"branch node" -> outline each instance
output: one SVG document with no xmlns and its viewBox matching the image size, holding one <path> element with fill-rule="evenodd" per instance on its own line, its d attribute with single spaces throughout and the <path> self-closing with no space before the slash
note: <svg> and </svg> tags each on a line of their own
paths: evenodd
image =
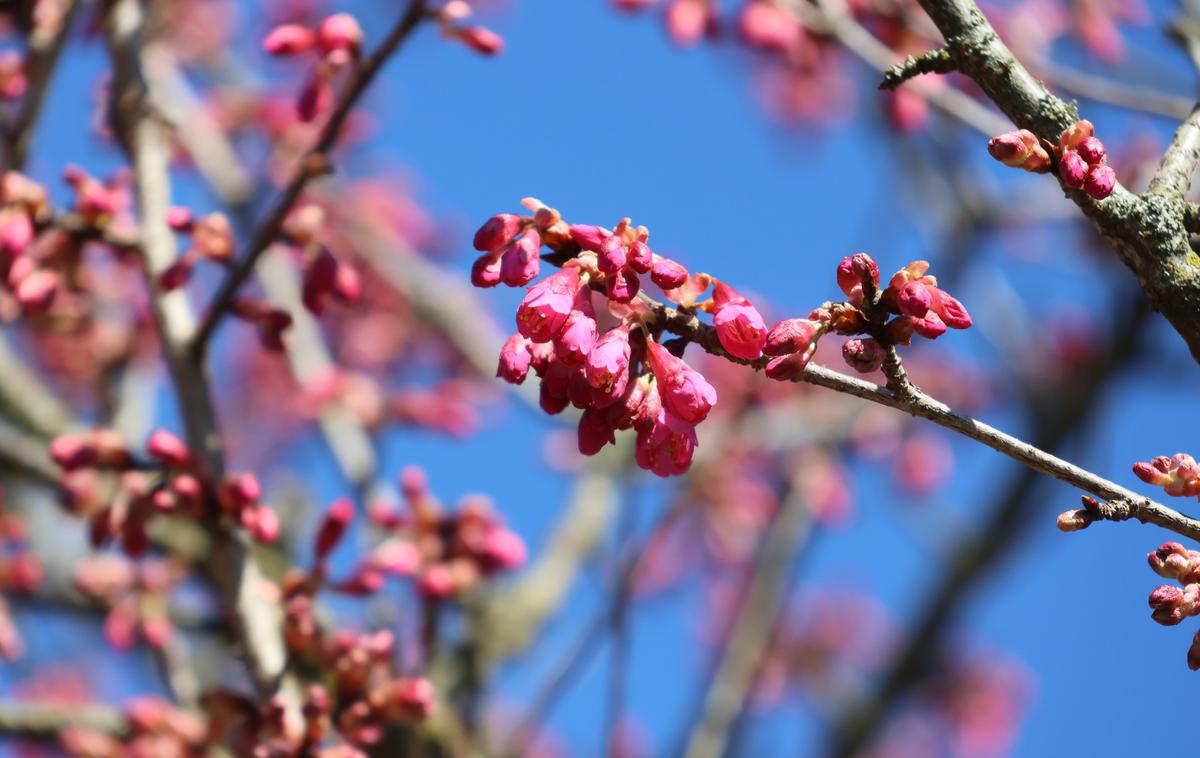
<svg viewBox="0 0 1200 758">
<path fill-rule="evenodd" d="M 917 76 L 929 73 L 947 73 L 957 70 L 957 65 L 948 48 L 937 48 L 915 56 L 910 55 L 884 72 L 884 77 L 879 86 L 879 90 L 894 90 L 904 82 Z"/>
</svg>

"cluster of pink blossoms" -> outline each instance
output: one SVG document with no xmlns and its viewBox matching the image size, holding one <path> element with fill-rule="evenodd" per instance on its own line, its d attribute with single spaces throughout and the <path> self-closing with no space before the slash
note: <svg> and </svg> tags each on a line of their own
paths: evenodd
<svg viewBox="0 0 1200 758">
<path fill-rule="evenodd" d="M 1116 183 L 1115 171 L 1108 165 L 1106 148 L 1096 136 L 1093 124 L 1087 120 L 1081 120 L 1065 130 L 1060 137 L 1057 146 L 1053 146 L 1053 154 L 1038 139 L 1031 131 L 1023 129 L 1005 133 L 992 138 L 988 144 L 989 154 L 1007 166 L 1021 168 L 1032 173 L 1047 173 L 1055 167 L 1064 185 L 1073 189 L 1081 189 L 1094 199 L 1104 199 L 1112 193 Z"/>
<path fill-rule="evenodd" d="M 1177 581 L 1180 586 L 1162 585 L 1152 591 L 1148 599 L 1154 621 L 1165 626 L 1177 625 L 1187 617 L 1200 615 L 1200 551 L 1188 550 L 1178 542 L 1166 542 L 1147 556 L 1150 567 L 1160 576 Z M 1200 630 L 1196 631 L 1188 651 L 1187 662 L 1191 670 L 1200 670 Z"/>
<path fill-rule="evenodd" d="M 60 483 L 60 499 L 70 512 L 88 519 L 92 544 L 96 548 L 116 539 L 127 556 L 142 556 L 149 549 L 148 524 L 156 516 L 166 514 L 181 515 L 197 519 L 218 515 L 210 512 L 213 504 L 260 543 L 273 543 L 279 535 L 279 520 L 274 510 L 261 502 L 261 485 L 252 474 L 229 474 L 216 493 L 206 492 L 202 478 L 195 473 L 195 462 L 184 441 L 164 430 L 156 430 L 148 439 L 145 452 L 149 460 L 138 460 L 115 431 L 98 429 L 62 435 L 51 441 L 49 451 L 52 459 L 64 471 Z M 115 495 L 106 492 L 105 475 L 116 475 L 118 487 Z"/>
<path fill-rule="evenodd" d="M 105 639 L 114 649 L 129 650 L 140 637 L 151 648 L 162 648 L 171 638 L 175 629 L 168 613 L 170 593 L 186 574 L 186 567 L 176 562 L 145 557 L 136 563 L 116 554 L 101 554 L 82 558 L 75 564 L 73 577 L 75 586 L 86 596 L 98 602 L 108 611 L 103 626 Z"/>
<path fill-rule="evenodd" d="M 41 585 L 45 574 L 44 566 L 28 542 L 28 528 L 23 517 L 5 511 L 0 504 L 0 657 L 11 660 L 21 657 L 24 651 L 23 640 L 11 615 L 5 597 L 10 595 L 16 597 L 32 595 Z"/>
<path fill-rule="evenodd" d="M 180 287 L 188 281 L 197 262 L 204 260 L 221 265 L 227 265 L 233 258 L 235 245 L 232 227 L 224 213 L 214 212 L 197 219 L 187 207 L 175 207 L 168 212 L 167 221 L 173 232 L 189 235 L 190 245 L 177 261 L 160 276 L 160 287 L 167 292 Z"/>
<path fill-rule="evenodd" d="M 1200 496 L 1200 466 L 1190 454 L 1178 453 L 1171 457 L 1159 456 L 1148 462 L 1138 462 L 1134 464 L 1133 471 L 1141 480 L 1149 484 L 1162 487 L 1167 495 L 1182 497 Z"/>
<path fill-rule="evenodd" d="M 477 287 L 525 286 L 540 276 L 542 247 L 548 247 L 562 268 L 529 288 L 516 313 L 517 329 L 501 349 L 497 375 L 511 383 L 523 383 L 531 368 L 540 379 L 540 406 L 555 415 L 571 404 L 583 411 L 578 428 L 579 452 L 590 456 L 615 440 L 615 432 L 632 428 L 637 431 L 636 460 L 640 466 L 661 476 L 679 475 L 689 468 L 697 442 L 695 427 L 706 418 L 718 399 L 713 386 L 680 357 L 685 341 L 659 343 L 662 329 L 653 301 L 639 297 L 644 275 L 685 313 L 709 313 L 720 348 L 735 360 L 762 363 L 767 376 L 781 381 L 798 379 L 815 352 L 817 340 L 828 331 L 865 337 L 848 340 L 842 351 L 849 365 L 864 373 L 880 368 L 888 346 L 909 343 L 914 333 L 933 340 L 948 328 L 966 329 L 972 322 L 963 305 L 939 288 L 926 263 L 918 260 L 896 273 L 881 294 L 877 265 L 865 253 L 846 258 L 838 267 L 838 282 L 850 302 L 823 305 L 805 318 L 784 319 L 769 330 L 756 306 L 727 284 L 706 274 L 691 275 L 679 262 L 655 254 L 648 244 L 649 230 L 624 218 L 614 228 L 567 224 L 557 211 L 532 198 L 521 201 L 533 215 L 499 214 L 488 220 L 475 234 L 474 247 L 482 253 L 472 265 L 471 280 Z M 712 286 L 711 300 L 697 301 Z M 597 309 L 595 299 L 603 297 L 604 307 Z"/>
</svg>

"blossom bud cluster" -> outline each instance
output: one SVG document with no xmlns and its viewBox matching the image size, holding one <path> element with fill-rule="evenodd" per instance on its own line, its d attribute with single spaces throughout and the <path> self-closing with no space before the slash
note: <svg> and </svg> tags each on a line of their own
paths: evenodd
<svg viewBox="0 0 1200 758">
<path fill-rule="evenodd" d="M 1094 126 L 1090 121 L 1081 120 L 1064 131 L 1059 140 L 1058 151 L 1059 176 L 1065 185 L 1074 189 L 1081 189 L 1094 199 L 1104 199 L 1112 193 L 1116 182 L 1115 171 L 1108 165 L 1106 150 L 1102 142 L 1094 136 Z"/>
<path fill-rule="evenodd" d="M 475 247 L 485 253 L 476 262 L 471 275 L 476 286 L 526 285 L 539 275 L 540 248 L 544 245 L 559 255 L 570 256 L 561 269 L 530 288 L 516 313 L 518 331 L 502 347 L 497 375 L 512 383 L 521 383 L 532 369 L 541 380 L 540 403 L 546 413 L 560 413 L 570 404 L 584 411 L 577 428 L 580 452 L 590 456 L 615 440 L 615 431 L 633 428 L 637 433 L 636 458 L 639 465 L 662 476 L 679 474 L 688 469 L 697 443 L 695 427 L 706 418 L 718 398 L 710 383 L 673 351 L 647 336 L 648 310 L 638 298 L 644 276 L 668 293 L 686 290 L 689 303 L 713 281 L 708 276 L 691 277 L 683 265 L 654 253 L 648 244 L 649 230 L 623 219 L 611 230 L 598 226 L 568 225 L 557 212 L 532 199 L 525 200 L 533 217 L 501 214 L 487 221 L 476 234 Z M 732 354 L 751 361 L 761 356 L 768 334 L 759 311 L 733 289 L 719 282 L 711 308 L 721 344 Z M 606 318 L 615 325 L 601 333 L 597 320 Z M 598 314 L 593 299 L 602 298 L 605 308 Z"/>
<path fill-rule="evenodd" d="M 1102 142 L 1094 136 L 1094 126 L 1090 121 L 1082 120 L 1065 129 L 1060 137 L 1053 156 L 1031 131 L 1024 129 L 1009 132 L 993 137 L 988 144 L 989 153 L 997 160 L 1008 166 L 1022 168 L 1027 171 L 1038 173 L 1049 172 L 1056 160 L 1059 177 L 1065 185 L 1073 189 L 1081 189 L 1094 199 L 1104 199 L 1112 193 L 1116 182 L 1115 171 L 1108 165 L 1106 150 Z"/>
<path fill-rule="evenodd" d="M 1167 495 L 1182 497 L 1200 496 L 1200 466 L 1190 454 L 1178 453 L 1171 457 L 1159 456 L 1148 462 L 1138 462 L 1134 464 L 1133 471 L 1141 480 L 1149 484 L 1162 487 Z"/>
<path fill-rule="evenodd" d="M 843 344 L 843 357 L 848 365 L 863 374 L 879 369 L 886 356 L 886 348 L 897 345 L 909 345 L 914 335 L 933 340 L 949 329 L 968 329 L 973 321 L 965 308 L 957 299 L 938 287 L 936 276 L 928 275 L 929 265 L 926 261 L 914 261 L 895 273 L 881 292 L 878 265 L 864 252 L 843 259 L 837 268 L 837 283 L 849 301 L 839 304 L 828 304 L 816 310 L 810 317 L 827 323 L 827 328 L 836 333 L 849 336 L 860 335 Z"/>
<path fill-rule="evenodd" d="M 1148 599 L 1154 621 L 1165 626 L 1175 626 L 1188 617 L 1200 615 L 1200 551 L 1186 549 L 1182 544 L 1175 542 L 1165 542 L 1146 556 L 1152 570 L 1159 576 L 1176 581 L 1181 586 L 1161 585 L 1151 592 Z M 1200 670 L 1200 629 L 1194 636 L 1187 654 L 1187 664 L 1191 670 Z"/>
<path fill-rule="evenodd" d="M 196 471 L 195 460 L 184 442 L 166 430 L 155 430 L 148 439 L 145 452 L 149 460 L 138 460 L 116 432 L 104 428 L 58 436 L 49 445 L 50 458 L 64 471 L 60 483 L 60 499 L 70 512 L 88 519 L 91 543 L 96 548 L 115 540 L 127 555 L 138 558 L 149 548 L 148 525 L 158 515 L 177 515 L 198 519 L 224 514 L 262 544 L 274 543 L 279 533 L 279 518 L 273 509 L 260 502 L 261 486 L 252 474 L 229 475 L 213 493 Z M 114 494 L 105 494 L 103 474 L 116 475 L 118 487 Z"/>
<path fill-rule="evenodd" d="M 422 469 L 411 467 L 401 473 L 400 482 L 408 510 L 402 511 L 387 503 L 374 503 L 369 510 L 369 521 L 385 535 L 351 571 L 348 577 L 328 585 L 330 590 L 351 595 L 367 595 L 381 590 L 388 576 L 412 579 L 421 597 L 433 600 L 449 599 L 473 588 L 483 579 L 520 567 L 526 560 L 526 547 L 521 537 L 505 526 L 484 496 L 467 496 L 450 512 L 446 512 L 431 492 Z M 328 557 L 347 532 L 354 515 L 352 502 L 342 498 L 327 510 L 314 539 L 313 551 L 316 562 L 312 572 L 294 574 L 288 584 L 310 593 L 324 581 Z"/>
<path fill-rule="evenodd" d="M 131 700 L 122 709 L 127 727 L 126 734 L 118 735 L 82 726 L 67 727 L 59 736 L 60 746 L 69 755 L 90 758 L 118 758 L 169 755 L 202 755 L 210 741 L 210 723 L 201 715 L 175 706 L 168 701 L 158 697 L 148 696 Z"/>
<path fill-rule="evenodd" d="M 649 230 L 625 218 L 612 228 L 566 223 L 557 211 L 530 197 L 522 201 L 533 215 L 499 214 L 486 221 L 475 234 L 474 247 L 483 253 L 472 265 L 471 280 L 478 287 L 530 285 L 541 273 L 542 247 L 549 247 L 560 269 L 530 287 L 516 312 L 517 332 L 502 346 L 497 375 L 510 383 L 521 384 L 532 370 L 540 379 L 540 406 L 549 414 L 561 413 L 569 404 L 583 411 L 578 427 L 579 452 L 590 456 L 615 440 L 615 431 L 635 429 L 638 465 L 661 476 L 679 475 L 689 468 L 697 442 L 696 429 L 717 402 L 716 391 L 705 377 L 681 359 L 684 342 L 660 343 L 659 313 L 653 300 L 639 297 L 645 276 L 685 313 L 711 313 L 713 333 L 722 351 L 735 361 L 761 364 L 769 378 L 785 381 L 801 377 L 823 333 L 870 336 L 845 343 L 845 360 L 864 373 L 880 367 L 888 345 L 908 344 L 913 333 L 933 339 L 949 328 L 966 329 L 972 322 L 963 305 L 940 288 L 923 260 L 898 271 L 880 294 L 878 266 L 865 253 L 846 258 L 838 268 L 838 282 L 851 301 L 819 307 L 806 318 L 786 318 L 769 329 L 758 308 L 728 284 L 706 274 L 691 275 L 680 263 L 657 254 L 648 246 Z M 710 300 L 698 300 L 712 286 Z"/>
<path fill-rule="evenodd" d="M 302 121 L 313 121 L 331 108 L 333 99 L 333 78 L 360 57 L 363 40 L 363 32 L 356 19 L 347 13 L 338 13 L 325 18 L 314 28 L 293 24 L 280 25 L 271 30 L 263 41 L 263 49 L 269 56 L 286 57 L 315 54 L 317 59 L 299 96 L 295 107 Z"/>
<path fill-rule="evenodd" d="M 175 232 L 189 235 L 190 245 L 174 264 L 167 268 L 159 277 L 160 287 L 165 291 L 176 289 L 187 283 L 197 262 L 205 260 L 222 265 L 228 264 L 234 256 L 234 238 L 230 221 L 223 213 L 215 212 L 196 219 L 187 207 L 174 207 L 168 212 L 167 219 L 170 228 Z"/>
<path fill-rule="evenodd" d="M 105 640 L 116 650 L 129 650 L 139 638 L 152 648 L 161 649 L 170 639 L 175 630 L 168 612 L 170 591 L 184 578 L 185 568 L 175 563 L 151 558 L 144 558 L 135 563 L 123 556 L 115 554 L 100 554 L 82 558 L 74 564 L 74 586 L 86 596 L 98 602 L 108 611 L 103 626 Z"/>
</svg>

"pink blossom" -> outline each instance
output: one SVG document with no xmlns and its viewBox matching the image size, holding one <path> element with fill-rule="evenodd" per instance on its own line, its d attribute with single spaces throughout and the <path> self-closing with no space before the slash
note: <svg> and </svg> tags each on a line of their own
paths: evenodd
<svg viewBox="0 0 1200 758">
<path fill-rule="evenodd" d="M 927 289 L 931 297 L 931 308 L 946 326 L 955 329 L 965 329 L 970 327 L 973 323 L 969 314 L 963 305 L 958 300 L 939 288 L 933 287 Z"/>
<path fill-rule="evenodd" d="M 761 315 L 748 301 L 727 285 L 719 281 L 714 284 L 714 302 L 713 321 L 720 343 L 731 355 L 748 360 L 755 360 L 761 356 L 767 337 L 767 330 Z"/>
<path fill-rule="evenodd" d="M 553 339 L 563 327 L 573 307 L 580 285 L 579 269 L 569 266 L 553 274 L 531 288 L 517 310 L 517 323 L 519 332 L 534 342 L 547 342 Z"/>
<path fill-rule="evenodd" d="M 665 17 L 669 36 L 677 44 L 681 46 L 690 46 L 696 44 L 706 32 L 712 22 L 711 10 L 707 0 L 673 0 L 667 8 Z"/>
<path fill-rule="evenodd" d="M 555 353 L 559 360 L 568 367 L 576 367 L 583 363 L 597 341 L 597 327 L 589 301 L 584 299 L 587 307 L 572 310 L 559 333 L 554 337 Z M 587 292 L 585 287 L 581 292 Z"/>
<path fill-rule="evenodd" d="M 880 368 L 885 356 L 885 350 L 876 340 L 869 338 L 865 339 L 850 339 L 843 346 L 843 357 L 848 365 L 860 373 L 869 373 Z"/>
<path fill-rule="evenodd" d="M 781 356 L 791 353 L 807 351 L 819 336 L 823 326 L 818 322 L 810 319 L 793 318 L 780 321 L 768 332 L 763 350 L 767 354 L 773 356 Z"/>
<path fill-rule="evenodd" d="M 342 539 L 354 515 L 354 506 L 352 501 L 347 498 L 340 498 L 333 503 L 323 516 L 313 543 L 313 551 L 318 561 L 324 560 Z"/>
<path fill-rule="evenodd" d="M 988 144 L 988 150 L 992 157 L 1007 166 L 1021 168 L 1027 171 L 1040 172 L 1048 170 L 1051 164 L 1050 155 L 1032 132 L 1024 129 L 1016 131 L 1008 132 L 992 138 Z"/>
<path fill-rule="evenodd" d="M 628 262 L 630 267 L 635 271 L 639 273 L 650 273 L 653 267 L 653 260 L 654 254 L 646 243 L 641 240 L 637 240 L 630 244 Z"/>
<path fill-rule="evenodd" d="M 696 424 L 704 420 L 717 400 L 716 391 L 701 374 L 690 367 L 681 359 L 676 357 L 660 344 L 652 341 L 648 343 L 648 361 L 656 379 L 663 406 L 668 413 L 687 423 Z"/>
<path fill-rule="evenodd" d="M 628 248 L 620 237 L 614 234 L 607 237 L 602 241 L 598 253 L 598 269 L 605 274 L 614 274 L 625 267 L 628 257 Z"/>
<path fill-rule="evenodd" d="M 315 43 L 315 36 L 312 31 L 296 24 L 287 24 L 276 27 L 270 31 L 264 40 L 263 45 L 264 51 L 270 55 L 277 56 L 288 56 L 308 51 Z"/>
<path fill-rule="evenodd" d="M 642 468 L 664 477 L 683 474 L 690 466 L 697 442 L 694 425 L 688 423 L 677 418 L 663 409 L 659 413 L 651 425 L 639 427 L 635 447 L 635 458 L 638 465 Z"/>
<path fill-rule="evenodd" d="M 1084 181 L 1083 188 L 1088 196 L 1097 200 L 1106 198 L 1113 192 L 1116 182 L 1115 171 L 1106 164 L 1093 166 L 1088 172 Z"/>
<path fill-rule="evenodd" d="M 492 572 L 520 568 L 527 560 L 527 549 L 525 543 L 519 535 L 510 529 L 496 527 L 488 530 L 483 543 L 481 557 L 483 571 Z"/>
<path fill-rule="evenodd" d="M 1059 147 L 1060 151 L 1075 150 L 1079 144 L 1088 138 L 1093 137 L 1095 132 L 1093 124 L 1087 120 L 1081 120 L 1064 130 L 1059 139 Z"/>
<path fill-rule="evenodd" d="M 504 48 L 504 41 L 502 37 L 486 27 L 478 26 L 471 26 L 455 29 L 453 35 L 470 49 L 481 54 L 491 56 L 500 54 Z"/>
<path fill-rule="evenodd" d="M 519 232 L 524 222 L 520 216 L 505 213 L 496 215 L 488 219 L 475 233 L 473 240 L 473 246 L 477 251 L 492 252 L 500 250 Z"/>
<path fill-rule="evenodd" d="M 1104 163 L 1106 159 L 1106 149 L 1102 142 L 1094 136 L 1081 140 L 1077 146 L 1076 149 L 1080 156 L 1090 165 L 1094 165 Z"/>
<path fill-rule="evenodd" d="M 153 459 L 170 468 L 183 468 L 189 465 L 191 459 L 187 446 L 182 440 L 165 430 L 159 429 L 152 433 L 147 443 L 147 452 Z"/>
<path fill-rule="evenodd" d="M 755 0 L 744 5 L 738 20 L 738 27 L 741 37 L 751 46 L 772 50 L 784 51 L 792 47 L 801 37 L 801 29 L 795 17 L 790 13 L 772 3 L 761 0 Z"/>
<path fill-rule="evenodd" d="M 617 327 L 605 333 L 595 344 L 587 356 L 585 367 L 588 382 L 593 388 L 610 397 L 617 398 L 624 394 L 629 376 L 631 352 L 628 329 L 624 327 Z"/>
<path fill-rule="evenodd" d="M 920 319 L 927 313 L 931 306 L 933 299 L 926 285 L 918 280 L 906 283 L 896 296 L 896 304 L 901 314 L 909 315 Z"/>
<path fill-rule="evenodd" d="M 493 287 L 499 284 L 501 280 L 502 258 L 500 252 L 489 252 L 477 258 L 472 265 L 471 274 L 471 281 L 474 287 L 485 288 Z"/>
<path fill-rule="evenodd" d="M 791 381 L 797 379 L 803 375 L 806 367 L 815 353 L 815 349 L 811 347 L 809 349 L 772 358 L 766 365 L 765 373 L 769 378 L 781 381 Z"/>
<path fill-rule="evenodd" d="M 1089 168 L 1087 163 L 1075 150 L 1067 150 L 1062 153 L 1059 165 L 1059 175 L 1064 184 L 1075 189 L 1081 189 L 1084 185 Z"/>
<path fill-rule="evenodd" d="M 581 416 L 578 428 L 578 447 L 581 454 L 589 456 L 597 454 L 606 444 L 615 444 L 615 437 L 614 430 L 607 420 L 607 415 L 603 410 L 593 407 L 588 407 Z"/>
<path fill-rule="evenodd" d="M 540 267 L 540 256 L 541 238 L 537 231 L 530 228 L 502 253 L 500 279 L 508 286 L 523 286 L 537 277 Z"/>
<path fill-rule="evenodd" d="M 947 331 L 947 325 L 935 311 L 931 311 L 926 314 L 924 318 L 913 318 L 911 323 L 914 331 L 921 336 L 928 339 L 935 339 Z"/>
<path fill-rule="evenodd" d="M 651 281 L 664 290 L 671 290 L 682 286 L 688 281 L 689 273 L 687 269 L 676 261 L 664 258 L 660 258 L 653 266 L 651 273 Z"/>
<path fill-rule="evenodd" d="M 316 44 L 326 56 L 332 53 L 343 52 L 352 57 L 357 57 L 363 41 L 363 32 L 357 21 L 352 15 L 345 13 L 338 13 L 329 16 L 322 20 L 316 31 Z"/>
<path fill-rule="evenodd" d="M 637 295 L 640 289 L 639 277 L 631 268 L 625 267 L 606 277 L 606 293 L 609 299 L 622 304 L 630 303 Z"/>
<path fill-rule="evenodd" d="M 501 350 L 496 376 L 512 384 L 519 384 L 524 381 L 532 361 L 532 355 L 530 349 L 531 342 L 525 337 L 519 334 L 513 334 L 505 343 Z"/>
<path fill-rule="evenodd" d="M 605 240 L 611 236 L 611 232 L 599 226 L 587 225 L 570 225 L 569 234 L 572 240 L 582 249 L 587 251 L 598 252 Z"/>
</svg>

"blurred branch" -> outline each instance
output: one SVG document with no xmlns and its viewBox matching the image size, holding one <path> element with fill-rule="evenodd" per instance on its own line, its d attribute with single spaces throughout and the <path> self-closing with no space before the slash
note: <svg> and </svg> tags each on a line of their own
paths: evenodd
<svg viewBox="0 0 1200 758">
<path fill-rule="evenodd" d="M 70 0 L 61 19 L 61 27 L 52 35 L 40 34 L 36 26 L 28 41 L 29 48 L 24 65 L 24 72 L 27 79 L 27 88 L 15 117 L 11 123 L 6 124 L 3 133 L 6 170 L 22 171 L 26 162 L 30 145 L 49 85 L 78 10 L 82 4 L 82 0 Z"/>
<path fill-rule="evenodd" d="M 198 472 L 210 488 L 222 478 L 224 465 L 221 439 L 204 366 L 190 354 L 194 322 L 184 291 L 162 292 L 158 285 L 160 276 L 176 259 L 175 238 L 166 221 L 171 198 L 168 164 L 172 148 L 167 125 L 148 100 L 141 56 L 144 42 L 145 9 L 138 0 L 118 0 L 108 11 L 105 28 L 114 68 L 111 107 L 115 129 L 133 164 L 141 231 L 141 247 L 154 316 L 168 370 L 173 381 L 190 451 L 197 457 Z M 298 704 L 298 685 L 288 671 L 281 627 L 281 611 L 277 604 L 263 601 L 266 579 L 257 563 L 247 536 L 240 530 L 212 524 L 212 555 L 203 564 L 231 609 L 250 673 L 261 696 L 282 695 L 285 703 Z"/>
<path fill-rule="evenodd" d="M 374 52 L 359 64 L 355 77 L 339 98 L 315 143 L 299 161 L 295 176 L 277 199 L 269 212 L 256 229 L 241 259 L 235 263 L 209 307 L 192 346 L 195 356 L 202 356 L 221 319 L 229 310 L 238 292 L 253 271 L 260 256 L 276 239 L 285 220 L 311 179 L 327 173 L 330 167 L 329 153 L 334 146 L 347 119 L 360 98 L 386 64 L 426 16 L 425 0 L 410 0 L 407 8 L 389 34 Z"/>
<path fill-rule="evenodd" d="M 1051 86 L 1087 100 L 1171 119 L 1180 120 L 1186 118 L 1192 111 L 1192 101 L 1185 97 L 1157 91 L 1140 86 L 1133 86 L 1108 78 L 1063 66 L 1048 58 L 1040 58 L 1029 63 Z"/>
<path fill-rule="evenodd" d="M 795 482 L 789 484 L 773 523 L 766 529 L 746 594 L 729 637 L 724 646 L 722 656 L 705 698 L 702 716 L 693 729 L 684 754 L 686 758 L 719 758 L 726 753 L 732 728 L 746 707 L 753 683 L 767 650 L 785 598 L 787 584 L 796 554 L 801 550 L 812 528 L 808 507 Z"/>
<path fill-rule="evenodd" d="M 118 710 L 101 705 L 57 702 L 8 701 L 0 703 L 0 733 L 6 737 L 50 740 L 57 739 L 61 731 L 72 728 L 80 728 L 102 732 L 121 737 L 129 728 L 125 718 Z"/>
</svg>

